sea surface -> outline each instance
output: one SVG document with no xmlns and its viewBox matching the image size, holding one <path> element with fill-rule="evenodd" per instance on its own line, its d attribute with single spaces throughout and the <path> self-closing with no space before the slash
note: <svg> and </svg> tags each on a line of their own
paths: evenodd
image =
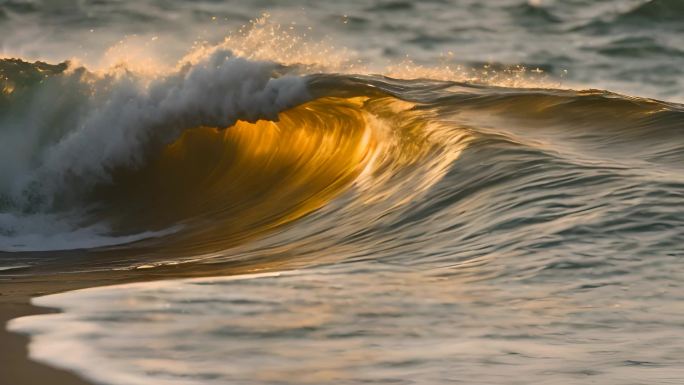
<svg viewBox="0 0 684 385">
<path fill-rule="evenodd" d="M 144 281 L 47 295 L 32 301 L 62 312 L 12 320 L 8 329 L 31 336 L 30 357 L 104 385 L 229 384 L 684 384 L 684 25 L 684 2 L 679 0 L 323 1 L 0 1 L 0 267 L 0 283 L 60 280 Z"/>
</svg>

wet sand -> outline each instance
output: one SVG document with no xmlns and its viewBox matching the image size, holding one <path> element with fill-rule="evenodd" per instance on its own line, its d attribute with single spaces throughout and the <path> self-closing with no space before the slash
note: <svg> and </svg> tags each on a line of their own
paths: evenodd
<svg viewBox="0 0 684 385">
<path fill-rule="evenodd" d="M 49 282 L 0 282 L 0 339 L 0 385 L 86 385 L 90 383 L 70 372 L 50 367 L 28 359 L 28 336 L 13 333 L 6 331 L 6 325 L 9 320 L 24 316 L 53 312 L 55 310 L 37 307 L 30 304 L 31 297 L 75 289 L 89 286 L 87 281 L 71 282 L 47 281 Z M 92 286 L 96 286 L 96 282 L 91 282 Z"/>
<path fill-rule="evenodd" d="M 165 266 L 152 269 L 130 270 L 111 270 L 88 273 L 63 273 L 28 275 L 13 277 L 0 275 L 0 370 L 0 385 L 94 385 L 72 372 L 51 367 L 29 359 L 28 354 L 29 336 L 9 332 L 6 328 L 7 322 L 18 317 L 56 312 L 56 309 L 43 308 L 31 305 L 30 298 L 56 293 L 100 286 L 167 279 L 233 275 L 278 270 L 286 268 L 285 264 L 277 263 L 273 261 L 242 261 L 223 264 Z"/>
<path fill-rule="evenodd" d="M 111 272 L 100 272 L 102 273 L 59 274 L 28 276 L 13 278 L 0 277 L 0 347 L 0 385 L 87 385 L 92 384 L 72 372 L 51 367 L 29 359 L 28 354 L 29 337 L 24 335 L 10 332 L 6 329 L 7 322 L 18 317 L 56 312 L 56 309 L 44 308 L 31 305 L 30 300 L 34 297 L 92 287 L 139 281 L 159 279 L 156 275 L 145 275 L 128 272 L 118 274 Z"/>
</svg>

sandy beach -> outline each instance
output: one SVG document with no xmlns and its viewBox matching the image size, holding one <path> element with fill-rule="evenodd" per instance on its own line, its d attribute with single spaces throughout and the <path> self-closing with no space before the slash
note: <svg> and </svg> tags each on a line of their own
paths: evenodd
<svg viewBox="0 0 684 385">
<path fill-rule="evenodd" d="M 71 372 L 48 366 L 32 360 L 28 356 L 29 337 L 7 331 L 6 326 L 9 321 L 19 317 L 56 312 L 56 309 L 38 307 L 31 304 L 31 298 L 68 291 L 95 287 L 165 279 L 231 275 L 277 270 L 283 266 L 276 264 L 255 264 L 232 263 L 219 266 L 206 266 L 196 265 L 189 268 L 180 268 L 176 266 L 159 267 L 153 270 L 111 271 L 84 273 L 62 273 L 30 277 L 4 278 L 0 279 L 0 344 L 4 348 L 0 350 L 0 385 L 80 385 L 92 384 Z"/>
<path fill-rule="evenodd" d="M 30 298 L 34 296 L 54 293 L 86 286 L 83 282 L 50 282 L 36 283 L 32 282 L 0 283 L 0 325 L 0 343 L 3 347 L 0 351 L 0 384 L 15 385 L 38 385 L 42 384 L 65 385 L 82 385 L 90 384 L 72 373 L 47 366 L 28 359 L 28 346 L 29 340 L 27 336 L 6 331 L 6 325 L 9 320 L 20 317 L 50 312 L 54 310 L 36 307 L 30 304 Z"/>
</svg>

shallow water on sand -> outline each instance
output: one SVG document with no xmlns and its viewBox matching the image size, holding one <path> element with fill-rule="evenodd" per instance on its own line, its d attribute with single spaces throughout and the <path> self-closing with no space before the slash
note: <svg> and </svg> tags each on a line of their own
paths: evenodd
<svg viewBox="0 0 684 385">
<path fill-rule="evenodd" d="M 684 376 L 681 358 L 684 352 L 679 336 L 684 314 L 671 306 L 683 300 L 681 282 L 648 284 L 615 277 L 601 280 L 581 279 L 558 283 L 500 278 L 477 281 L 462 272 L 417 273 L 414 269 L 379 263 L 352 264 L 259 275 L 136 284 L 79 291 L 40 298 L 36 304 L 62 307 L 67 313 L 16 320 L 10 327 L 34 335 L 32 357 L 72 369 L 102 384 L 356 384 L 360 383 L 583 384 L 588 381 L 604 384 L 677 384 Z M 463 271 L 477 268 L 465 265 Z"/>
</svg>

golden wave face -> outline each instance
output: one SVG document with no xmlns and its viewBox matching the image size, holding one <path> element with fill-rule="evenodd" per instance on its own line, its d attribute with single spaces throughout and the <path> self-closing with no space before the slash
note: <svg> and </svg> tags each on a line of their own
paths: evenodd
<svg viewBox="0 0 684 385">
<path fill-rule="evenodd" d="M 229 128 L 199 127 L 187 130 L 173 142 L 156 151 L 151 150 L 144 167 L 112 170 L 112 181 L 96 188 L 89 199 L 100 207 L 92 212 L 93 221 L 107 220 L 116 236 L 174 229 L 175 233 L 130 244 L 95 250 L 119 259 L 123 256 L 115 251 L 125 246 L 138 263 L 157 263 L 153 261 L 218 260 L 230 257 L 236 246 L 251 245 L 253 240 L 291 223 L 325 206 L 320 218 L 300 228 L 295 224 L 287 229 L 296 232 L 290 238 L 310 239 L 332 219 L 340 234 L 353 234 L 364 226 L 401 213 L 398 209 L 416 200 L 444 175 L 469 141 L 467 133 L 435 122 L 429 112 L 410 103 L 387 96 L 363 96 L 359 97 L 323 97 L 280 113 L 278 121 L 239 122 Z M 289 256 L 287 263 L 296 263 Z"/>
<path fill-rule="evenodd" d="M 301 217 L 319 208 L 346 188 L 365 168 L 375 147 L 375 140 L 367 122 L 367 114 L 363 111 L 364 98 L 322 98 L 281 113 L 278 122 L 262 121 L 251 123 L 241 121 L 229 128 L 198 127 L 186 131 L 139 170 L 114 170 L 112 184 L 98 188 L 93 198 L 105 204 L 97 216 L 106 215 L 117 232 L 160 230 L 180 223 L 185 228 L 176 234 L 175 240 L 192 237 L 193 252 L 219 249 L 260 234 Z"/>
</svg>

